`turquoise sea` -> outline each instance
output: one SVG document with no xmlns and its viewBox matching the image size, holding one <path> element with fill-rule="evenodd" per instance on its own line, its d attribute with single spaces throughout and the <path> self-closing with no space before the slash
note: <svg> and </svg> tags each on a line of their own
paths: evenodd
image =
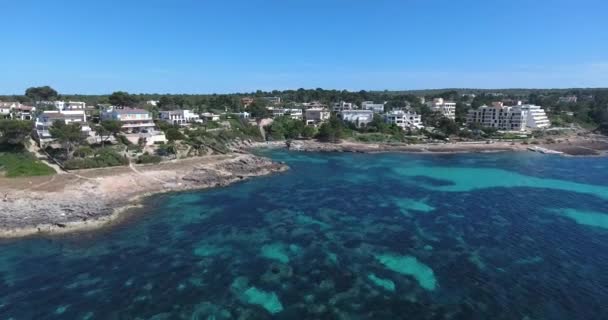
<svg viewBox="0 0 608 320">
<path fill-rule="evenodd" d="M 292 153 L 285 151 L 263 151 L 267 155 L 289 164 L 291 170 L 282 174 L 251 180 L 221 189 L 155 196 L 147 200 L 145 208 L 117 226 L 96 232 L 59 236 L 0 241 L 0 319 L 521 319 L 608 319 L 608 158 L 574 158 L 526 153 L 448 155 Z"/>
</svg>

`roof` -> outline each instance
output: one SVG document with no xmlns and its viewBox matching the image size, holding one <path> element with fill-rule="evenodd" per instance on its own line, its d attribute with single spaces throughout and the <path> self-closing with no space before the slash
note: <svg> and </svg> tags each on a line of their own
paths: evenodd
<svg viewBox="0 0 608 320">
<path fill-rule="evenodd" d="M 142 109 L 128 108 L 124 108 L 126 109 L 114 109 L 115 112 L 119 114 L 141 114 L 143 113 L 148 114 L 150 113 L 146 110 Z"/>
</svg>

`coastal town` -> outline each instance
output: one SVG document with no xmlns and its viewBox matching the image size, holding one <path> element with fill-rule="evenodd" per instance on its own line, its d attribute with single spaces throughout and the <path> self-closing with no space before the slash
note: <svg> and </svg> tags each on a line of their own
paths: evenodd
<svg viewBox="0 0 608 320">
<path fill-rule="evenodd" d="M 586 94 L 553 96 L 554 102 L 541 106 L 543 100 L 533 95 L 504 95 L 500 93 L 438 92 L 422 95 L 392 95 L 360 93 L 342 93 L 329 100 L 323 91 L 299 91 L 273 95 L 258 92 L 250 95 L 210 96 L 193 103 L 180 96 L 143 96 L 117 92 L 104 98 L 83 96 L 79 99 L 60 95 L 50 87 L 29 88 L 22 97 L 2 97 L 0 129 L 3 148 L 0 154 L 0 167 L 4 174 L 0 188 L 3 198 L 0 204 L 0 228 L 5 236 L 19 236 L 42 232 L 61 232 L 94 228 L 116 220 L 124 208 L 129 208 L 143 196 L 158 193 L 222 186 L 248 178 L 287 170 L 287 166 L 250 153 L 258 148 L 288 148 L 295 151 L 450 153 L 469 152 L 527 151 L 575 155 L 604 155 L 608 149 L 608 142 L 602 134 L 603 126 L 596 127 L 574 120 L 583 118 L 579 110 L 584 106 L 601 104 L 605 100 Z M 27 215 L 23 215 L 24 208 L 30 208 Z"/>
</svg>

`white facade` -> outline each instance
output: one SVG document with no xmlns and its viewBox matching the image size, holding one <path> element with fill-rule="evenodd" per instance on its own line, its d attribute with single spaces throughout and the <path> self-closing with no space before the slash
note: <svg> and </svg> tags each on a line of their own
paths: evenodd
<svg viewBox="0 0 608 320">
<path fill-rule="evenodd" d="M 86 104 L 85 102 L 75 101 L 69 101 L 64 105 L 65 110 L 85 110 L 86 108 Z"/>
<path fill-rule="evenodd" d="M 313 108 L 307 109 L 305 111 L 305 116 L 306 124 L 309 125 L 315 125 L 323 122 L 329 119 L 330 117 L 330 113 L 327 109 L 320 107 L 317 108 Z"/>
<path fill-rule="evenodd" d="M 527 129 L 540 129 L 549 127 L 550 123 L 544 111 L 540 106 L 528 105 L 504 106 L 502 103 L 493 103 L 493 106 L 483 106 L 475 110 L 469 110 L 466 120 L 467 124 L 478 123 L 484 127 L 491 127 L 506 131 L 523 131 Z"/>
<path fill-rule="evenodd" d="M 526 127 L 533 129 L 541 129 L 550 127 L 550 122 L 544 110 L 540 106 L 534 105 L 520 105 L 520 109 L 526 113 Z"/>
<path fill-rule="evenodd" d="M 238 113 L 234 113 L 232 114 L 238 117 L 238 118 L 245 119 L 249 119 L 251 116 L 252 115 L 248 112 L 242 112 Z"/>
<path fill-rule="evenodd" d="M 453 120 L 455 119 L 456 109 L 456 103 L 454 102 L 444 101 L 444 99 L 442 98 L 435 98 L 434 100 L 427 103 L 427 106 L 434 112 L 438 112 L 440 113 L 447 118 Z"/>
<path fill-rule="evenodd" d="M 66 124 L 73 123 L 77 123 L 81 124 L 83 135 L 89 136 L 91 129 L 87 123 L 87 119 L 86 115 L 84 111 L 45 111 L 38 116 L 35 123 L 35 127 L 37 135 L 40 140 L 52 139 L 52 135 L 51 135 L 49 130 L 56 121 L 61 121 Z"/>
<path fill-rule="evenodd" d="M 175 110 L 171 111 L 162 111 L 158 114 L 161 120 L 173 125 L 187 126 L 189 124 L 195 122 L 201 122 L 200 116 L 194 113 L 189 110 Z"/>
<path fill-rule="evenodd" d="M 268 108 L 272 113 L 274 119 L 274 117 L 287 116 L 295 120 L 302 120 L 303 118 L 303 114 L 302 109 L 294 108 Z"/>
<path fill-rule="evenodd" d="M 365 101 L 363 102 L 362 103 L 362 109 L 366 110 L 370 110 L 374 112 L 375 113 L 383 113 L 384 111 L 385 103 L 381 104 L 377 104 L 372 101 Z"/>
<path fill-rule="evenodd" d="M 159 102 L 158 100 L 149 100 L 145 102 L 147 103 L 146 104 L 154 106 L 157 106 Z"/>
<path fill-rule="evenodd" d="M 17 107 L 18 103 L 16 102 L 0 102 L 0 116 L 4 118 L 11 116 L 12 113 L 15 108 Z"/>
<path fill-rule="evenodd" d="M 343 110 L 338 115 L 342 120 L 353 123 L 358 127 L 364 127 L 371 122 L 372 122 L 374 113 L 370 110 Z"/>
<path fill-rule="evenodd" d="M 398 110 L 394 110 L 385 114 L 384 118 L 386 123 L 395 124 L 403 129 L 419 129 L 423 128 L 421 117 L 420 115 L 414 112 Z"/>
<path fill-rule="evenodd" d="M 220 115 L 211 113 L 209 112 L 205 112 L 207 113 L 202 113 L 201 116 L 205 121 L 219 121 L 220 119 Z"/>
<path fill-rule="evenodd" d="M 332 110 L 335 112 L 339 112 L 347 110 L 352 110 L 356 109 L 356 107 L 353 103 L 349 103 L 342 101 L 341 102 L 335 103 L 332 106 Z"/>
<path fill-rule="evenodd" d="M 107 110 L 101 113 L 101 120 L 113 120 L 120 121 L 122 125 L 122 130 L 128 132 L 141 132 L 149 130 L 154 130 L 155 126 L 152 116 L 148 111 L 141 109 L 136 109 L 126 108 L 122 109 L 112 108 L 114 109 Z"/>
</svg>

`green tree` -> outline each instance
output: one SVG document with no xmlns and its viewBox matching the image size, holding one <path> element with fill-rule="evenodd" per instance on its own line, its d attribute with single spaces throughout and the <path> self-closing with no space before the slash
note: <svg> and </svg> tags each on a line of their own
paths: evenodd
<svg viewBox="0 0 608 320">
<path fill-rule="evenodd" d="M 12 120 L 7 119 L 3 120 L 0 120 L 0 144 L 21 145 L 25 145 L 28 143 L 31 132 L 34 124 L 30 121 Z"/>
<path fill-rule="evenodd" d="M 110 103 L 111 104 L 115 106 L 127 107 L 131 107 L 138 103 L 138 97 L 122 91 L 118 91 L 111 94 L 108 99 Z"/>
<path fill-rule="evenodd" d="M 66 158 L 71 159 L 73 154 L 73 150 L 77 147 L 84 142 L 85 138 L 82 132 L 82 126 L 78 123 L 72 123 L 66 124 L 64 121 L 58 120 L 52 126 L 49 130 L 50 134 L 60 143 L 66 151 Z"/>
<path fill-rule="evenodd" d="M 317 138 L 322 141 L 331 142 L 337 142 L 343 138 L 344 132 L 344 126 L 340 120 L 334 115 L 332 115 L 329 120 L 321 125 L 317 134 Z"/>
<path fill-rule="evenodd" d="M 122 126 L 121 122 L 117 120 L 105 120 L 101 122 L 99 126 L 97 126 L 97 131 L 100 135 L 102 140 L 102 148 L 105 144 L 105 143 L 110 136 L 114 136 L 119 133 L 121 132 Z"/>
<path fill-rule="evenodd" d="M 25 96 L 26 96 L 36 102 L 36 104 L 40 101 L 48 101 L 54 99 L 58 97 L 58 92 L 49 86 L 43 86 L 39 87 L 31 87 L 25 90 Z"/>
<path fill-rule="evenodd" d="M 171 142 L 185 139 L 185 136 L 180 132 L 178 128 L 174 127 L 170 127 L 164 131 L 166 136 L 167 140 Z"/>
<path fill-rule="evenodd" d="M 270 117 L 270 113 L 267 108 L 267 104 L 265 100 L 263 99 L 256 99 L 249 107 L 248 109 L 251 114 L 251 116 L 258 119 Z"/>
</svg>

